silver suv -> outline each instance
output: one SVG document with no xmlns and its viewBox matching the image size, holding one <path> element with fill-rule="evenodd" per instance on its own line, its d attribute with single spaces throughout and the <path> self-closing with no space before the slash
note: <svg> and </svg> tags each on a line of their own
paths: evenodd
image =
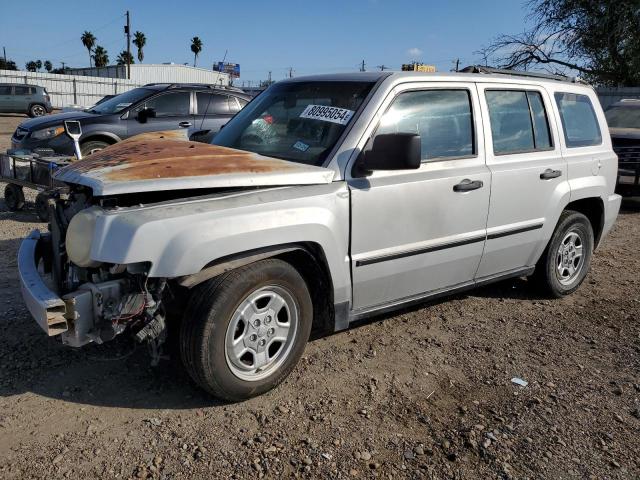
<svg viewBox="0 0 640 480">
<path fill-rule="evenodd" d="M 50 97 L 45 88 L 40 86 L 24 84 L 0 84 L 0 113 L 23 113 L 28 115 L 33 118 L 42 116 L 52 112 L 53 108 L 50 101 Z"/>
<path fill-rule="evenodd" d="M 301 356 L 312 329 L 336 332 L 365 317 L 510 277 L 528 276 L 555 298 L 575 292 L 587 275 L 594 250 L 613 226 L 622 199 L 614 193 L 617 165 L 603 112 L 592 88 L 573 81 L 506 74 L 435 74 L 382 72 L 297 78 L 277 83 L 252 101 L 208 145 L 187 141 L 184 132 L 149 133 L 123 141 L 59 171 L 55 177 L 70 188 L 53 203 L 50 233 L 32 232 L 19 249 L 19 268 L 25 302 L 42 329 L 71 346 L 105 342 L 128 330 L 158 353 L 169 332 L 179 335 L 183 362 L 195 381 L 209 393 L 230 400 L 241 400 L 270 390 L 289 374 Z"/>
</svg>

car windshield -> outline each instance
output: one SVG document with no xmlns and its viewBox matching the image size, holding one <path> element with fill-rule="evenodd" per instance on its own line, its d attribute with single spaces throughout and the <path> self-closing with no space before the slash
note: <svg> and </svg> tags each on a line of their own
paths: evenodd
<svg viewBox="0 0 640 480">
<path fill-rule="evenodd" d="M 131 105 L 156 92 L 156 90 L 145 88 L 136 88 L 115 96 L 88 109 L 88 112 L 100 114 L 107 114 L 118 113 Z"/>
<path fill-rule="evenodd" d="M 264 155 L 311 165 L 321 166 L 337 141 L 362 104 L 365 98 L 373 86 L 373 82 L 325 82 L 288 82 L 274 85 L 261 94 L 236 115 L 213 139 L 212 144 L 249 151 Z"/>
<path fill-rule="evenodd" d="M 631 128 L 640 129 L 640 107 L 613 107 L 605 112 L 609 128 Z"/>
</svg>

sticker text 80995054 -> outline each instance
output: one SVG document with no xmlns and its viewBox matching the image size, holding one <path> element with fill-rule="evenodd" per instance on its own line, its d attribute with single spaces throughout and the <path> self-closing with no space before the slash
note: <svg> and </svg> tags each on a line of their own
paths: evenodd
<svg viewBox="0 0 640 480">
<path fill-rule="evenodd" d="M 319 105 L 308 105 L 300 115 L 300 118 L 319 120 L 346 125 L 352 117 L 354 112 L 351 110 L 335 107 Z"/>
</svg>

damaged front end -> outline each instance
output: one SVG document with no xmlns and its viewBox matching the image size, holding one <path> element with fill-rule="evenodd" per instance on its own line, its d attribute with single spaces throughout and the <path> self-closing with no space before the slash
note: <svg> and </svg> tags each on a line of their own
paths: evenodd
<svg viewBox="0 0 640 480">
<path fill-rule="evenodd" d="M 97 211 L 102 211 L 102 206 L 95 204 L 90 195 L 79 189 L 50 202 L 50 233 L 44 233 L 34 230 L 21 244 L 18 259 L 19 272 L 23 296 L 28 309 L 44 331 L 51 336 L 60 335 L 63 343 L 73 347 L 79 347 L 91 342 L 102 343 L 112 339 L 126 330 L 133 332 L 139 341 L 150 341 L 153 351 L 159 354 L 159 347 L 166 337 L 165 310 L 162 299 L 167 292 L 167 283 L 165 279 L 147 278 L 149 264 L 141 263 L 126 265 L 104 263 L 91 260 L 88 255 L 92 238 L 88 232 L 83 232 Z"/>
</svg>

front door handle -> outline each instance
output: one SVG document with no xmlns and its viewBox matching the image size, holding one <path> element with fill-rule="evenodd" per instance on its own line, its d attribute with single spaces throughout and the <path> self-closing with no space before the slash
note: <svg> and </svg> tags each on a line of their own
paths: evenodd
<svg viewBox="0 0 640 480">
<path fill-rule="evenodd" d="M 192 123 L 187 121 L 183 121 L 178 123 L 179 127 L 184 128 L 188 128 L 192 126 Z"/>
<path fill-rule="evenodd" d="M 464 179 L 459 183 L 453 186 L 453 192 L 465 192 L 475 190 L 480 188 L 483 186 L 483 182 L 479 180 Z"/>
<path fill-rule="evenodd" d="M 540 175 L 540 179 L 542 180 L 546 180 L 556 178 L 562 175 L 562 172 L 559 170 L 547 169 L 542 173 Z"/>
</svg>

